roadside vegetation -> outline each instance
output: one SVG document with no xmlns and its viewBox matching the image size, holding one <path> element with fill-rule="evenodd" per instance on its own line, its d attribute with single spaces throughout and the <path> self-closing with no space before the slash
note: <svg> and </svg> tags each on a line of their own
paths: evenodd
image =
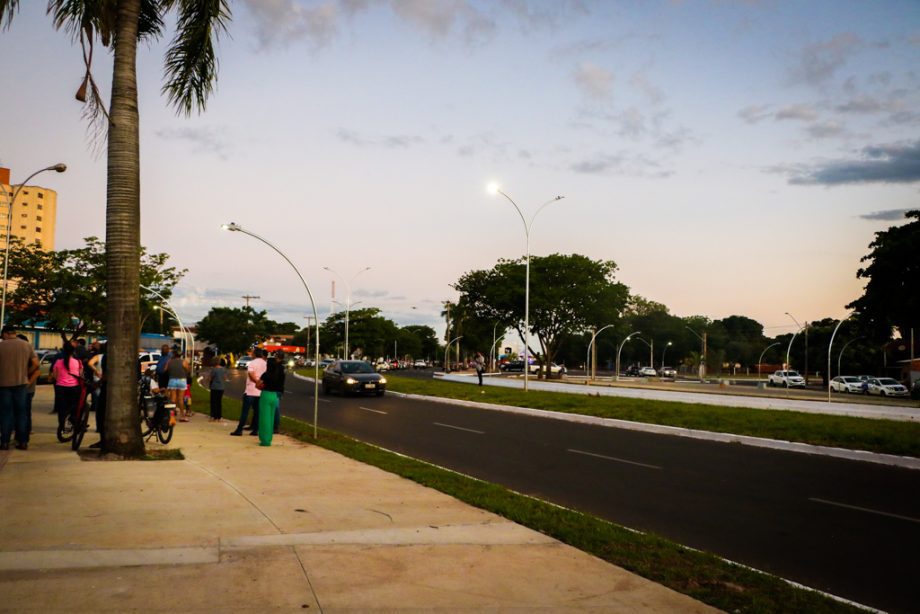
<svg viewBox="0 0 920 614">
<path fill-rule="evenodd" d="M 730 563 L 714 555 L 688 548 L 655 535 L 636 532 L 601 519 L 514 492 L 503 487 L 463 475 L 362 442 L 336 432 L 320 429 L 318 439 L 314 441 L 312 425 L 283 416 L 281 429 L 284 434 L 411 480 L 540 532 L 636 574 L 727 612 L 857 612 L 861 610 L 816 592 L 794 586 L 779 578 Z M 224 399 L 224 418 L 234 420 L 239 418 L 240 403 L 232 399 Z M 194 390 L 194 403 L 199 408 L 207 408 L 208 392 L 196 386 Z"/>
<path fill-rule="evenodd" d="M 616 397 L 592 396 L 581 394 L 518 390 L 491 386 L 480 386 L 437 380 L 424 380 L 400 376 L 392 372 L 387 375 L 389 389 L 398 392 L 586 415 L 644 423 L 797 442 L 904 456 L 920 457 L 920 423 L 813 414 L 792 411 L 766 410 Z"/>
</svg>

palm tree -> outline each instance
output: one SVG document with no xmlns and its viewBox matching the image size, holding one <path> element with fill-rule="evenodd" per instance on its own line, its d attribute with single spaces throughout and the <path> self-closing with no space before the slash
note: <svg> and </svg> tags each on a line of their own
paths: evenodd
<svg viewBox="0 0 920 614">
<path fill-rule="evenodd" d="M 64 28 L 82 46 L 86 73 L 76 98 L 86 104 L 86 116 L 100 122 L 107 145 L 106 265 L 107 269 L 106 301 L 107 370 L 108 390 L 104 448 L 109 452 L 135 457 L 145 452 L 136 409 L 137 377 L 137 342 L 139 334 L 140 268 L 140 197 L 139 118 L 137 98 L 136 60 L 138 41 L 162 36 L 165 15 L 175 8 L 178 14 L 176 33 L 166 53 L 164 92 L 177 111 L 189 115 L 193 109 L 203 109 L 216 79 L 217 62 L 213 45 L 231 17 L 227 0 L 50 0 L 47 9 L 56 29 Z M 97 41 L 114 52 L 114 61 L 111 99 L 107 112 L 91 72 L 92 51 Z M 0 24 L 7 28 L 19 7 L 19 0 L 0 0 Z"/>
</svg>

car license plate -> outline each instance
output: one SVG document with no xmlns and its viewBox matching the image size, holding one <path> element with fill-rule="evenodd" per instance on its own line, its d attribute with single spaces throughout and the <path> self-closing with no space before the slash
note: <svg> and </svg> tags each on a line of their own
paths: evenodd
<svg viewBox="0 0 920 614">
<path fill-rule="evenodd" d="M 376 388 L 376 385 L 372 383 L 368 383 L 363 386 L 367 389 L 372 389 Z"/>
</svg>

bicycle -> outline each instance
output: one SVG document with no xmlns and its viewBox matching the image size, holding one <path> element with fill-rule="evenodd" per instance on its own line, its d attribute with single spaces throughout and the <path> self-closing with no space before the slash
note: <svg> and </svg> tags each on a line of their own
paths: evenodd
<svg viewBox="0 0 920 614">
<path fill-rule="evenodd" d="M 142 376 L 139 387 L 139 395 L 138 404 L 140 415 L 142 436 L 148 441 L 155 436 L 163 444 L 168 444 L 171 440 L 174 432 L 175 420 L 175 404 L 167 403 L 165 398 L 159 391 L 152 393 L 150 389 L 150 377 Z"/>
<path fill-rule="evenodd" d="M 77 406 L 72 414 L 57 429 L 57 437 L 60 442 L 64 443 L 69 441 L 73 451 L 78 451 L 82 443 L 84 437 L 89 428 L 89 408 L 86 401 L 88 388 L 81 377 L 79 386 L 80 392 L 78 399 Z"/>
</svg>

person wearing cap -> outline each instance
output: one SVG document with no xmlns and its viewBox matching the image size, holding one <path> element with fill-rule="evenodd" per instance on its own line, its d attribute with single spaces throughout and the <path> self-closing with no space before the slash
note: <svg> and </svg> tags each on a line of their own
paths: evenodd
<svg viewBox="0 0 920 614">
<path fill-rule="evenodd" d="M 13 430 L 16 430 L 16 449 L 27 450 L 29 439 L 29 430 L 27 426 L 26 405 L 27 386 L 30 378 L 38 368 L 38 362 L 28 342 L 17 339 L 15 327 L 6 324 L 0 331 L 0 396 L 0 450 L 8 450 Z"/>
</svg>

